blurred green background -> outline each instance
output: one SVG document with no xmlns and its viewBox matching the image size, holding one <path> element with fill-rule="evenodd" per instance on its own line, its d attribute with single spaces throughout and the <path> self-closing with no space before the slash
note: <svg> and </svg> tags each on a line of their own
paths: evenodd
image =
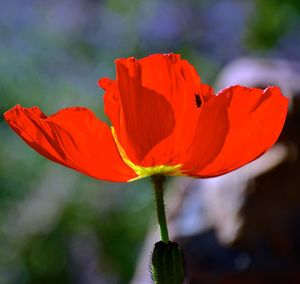
<svg viewBox="0 0 300 284">
<path fill-rule="evenodd" d="M 224 65 L 238 56 L 249 55 L 300 60 L 300 1 L 263 0 L 249 1 L 197 1 L 191 0 L 187 1 L 71 0 L 43 0 L 11 1 L 0 0 L 0 102 L 1 114 L 18 103 L 28 107 L 36 104 L 48 115 L 64 107 L 79 105 L 90 108 L 103 120 L 108 121 L 103 112 L 102 91 L 97 86 L 97 79 L 101 77 L 114 77 L 114 59 L 120 57 L 142 57 L 152 53 L 177 52 L 196 66 L 205 83 L 212 83 Z M 94 180 L 45 159 L 33 151 L 10 130 L 1 117 L 0 126 L 0 284 L 76 283 L 81 284 L 128 283 L 133 274 L 138 254 L 150 220 L 154 215 L 153 197 L 148 179 L 128 184 L 115 184 Z"/>
</svg>

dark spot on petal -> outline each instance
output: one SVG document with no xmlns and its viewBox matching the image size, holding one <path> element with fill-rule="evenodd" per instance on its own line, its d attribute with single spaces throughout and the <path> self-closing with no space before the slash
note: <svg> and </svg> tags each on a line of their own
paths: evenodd
<svg viewBox="0 0 300 284">
<path fill-rule="evenodd" d="M 197 108 L 200 108 L 202 103 L 201 100 L 201 98 L 199 94 L 195 94 L 195 100 Z"/>
</svg>

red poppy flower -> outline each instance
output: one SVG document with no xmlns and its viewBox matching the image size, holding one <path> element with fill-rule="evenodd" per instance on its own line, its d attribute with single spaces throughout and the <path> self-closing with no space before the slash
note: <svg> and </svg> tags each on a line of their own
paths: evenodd
<svg viewBox="0 0 300 284">
<path fill-rule="evenodd" d="M 111 128 L 95 116 L 92 111 L 82 107 L 73 107 L 64 109 L 48 117 L 36 107 L 26 108 L 18 105 L 5 113 L 4 117 L 11 127 L 30 146 L 46 158 L 98 179 L 114 181 L 129 181 L 134 179 L 157 174 L 168 175 L 185 175 L 197 177 L 211 177 L 221 175 L 243 166 L 261 155 L 275 143 L 282 129 L 286 117 L 288 101 L 282 94 L 278 87 L 269 87 L 264 90 L 239 86 L 228 87 L 215 95 L 211 87 L 202 83 L 193 66 L 175 54 L 156 54 L 137 60 L 133 58 L 116 60 L 117 79 L 113 80 L 105 78 L 99 80 L 99 84 L 105 91 L 104 101 L 105 111 L 112 123 Z"/>
</svg>

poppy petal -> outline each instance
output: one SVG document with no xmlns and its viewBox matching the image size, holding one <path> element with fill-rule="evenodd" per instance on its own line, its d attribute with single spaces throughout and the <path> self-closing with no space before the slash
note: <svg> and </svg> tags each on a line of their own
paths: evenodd
<svg viewBox="0 0 300 284">
<path fill-rule="evenodd" d="M 176 125 L 172 134 L 163 140 L 151 149 L 145 157 L 142 163 L 149 165 L 154 161 L 159 164 L 166 165 L 182 165 L 190 157 L 191 147 L 199 130 L 199 125 L 198 121 L 202 120 L 202 133 L 205 135 L 211 122 L 215 114 L 210 112 L 210 108 L 206 108 L 210 99 L 214 100 L 215 96 L 213 90 L 209 85 L 202 84 L 198 87 L 198 91 L 192 97 L 190 94 L 186 95 L 186 100 L 182 103 L 181 107 L 185 111 L 176 117 Z M 223 109 L 223 105 L 221 104 L 217 107 L 218 113 L 222 113 Z M 224 135 L 225 128 L 223 127 L 219 129 Z M 218 145 L 222 145 L 222 141 L 216 141 Z M 217 133 L 217 129 L 214 134 L 214 137 Z M 209 139 L 209 135 L 205 136 Z M 201 145 L 204 145 L 203 140 Z M 210 102 L 209 105 L 213 103 Z"/>
<path fill-rule="evenodd" d="M 142 69 L 139 63 L 135 60 L 127 59 L 125 62 L 122 60 L 117 61 L 117 78 L 123 115 L 121 123 L 124 125 L 124 129 L 123 134 L 116 126 L 116 131 L 120 141 L 129 157 L 134 157 L 137 163 L 140 163 L 148 152 L 157 144 L 173 132 L 175 125 L 175 118 L 172 106 L 165 97 L 154 89 L 150 89 L 142 85 Z M 134 148 L 135 152 L 132 151 Z"/>
<path fill-rule="evenodd" d="M 116 181 L 127 181 L 136 177 L 135 172 L 124 163 L 118 151 L 111 133 L 109 126 L 97 119 L 93 112 L 83 107 L 73 107 L 64 109 L 48 117 L 37 107 L 27 108 L 18 105 L 13 108 L 4 114 L 4 118 L 15 132 L 30 146 L 42 155 L 51 160 L 95 178 L 103 180 Z"/>
<path fill-rule="evenodd" d="M 115 128 L 118 139 L 130 159 L 135 163 L 146 167 L 165 164 L 174 165 L 185 159 L 186 150 L 192 142 L 195 132 L 200 111 L 195 101 L 195 95 L 199 95 L 199 100 L 207 101 L 212 95 L 211 90 L 201 83 L 200 78 L 192 65 L 185 60 L 181 60 L 179 55 L 171 54 L 157 54 L 138 60 L 132 58 L 116 60 L 117 74 L 117 80 L 106 89 L 105 100 L 105 111 Z M 107 85 L 104 80 L 100 85 L 105 89 Z"/>
<path fill-rule="evenodd" d="M 288 99 L 282 95 L 279 87 L 269 87 L 264 90 L 239 86 L 234 86 L 222 90 L 215 99 L 216 104 L 211 104 L 211 111 L 216 112 L 216 108 L 219 101 L 223 100 L 224 104 L 223 113 L 219 113 L 211 123 L 207 125 L 206 133 L 202 133 L 203 127 L 200 126 L 204 121 L 199 121 L 199 130 L 198 135 L 206 140 L 209 136 L 214 138 L 210 140 L 214 144 L 218 139 L 223 142 L 223 145 L 210 144 L 205 141 L 207 145 L 203 147 L 201 138 L 197 138 L 192 148 L 192 152 L 191 159 L 186 163 L 184 167 L 190 175 L 202 177 L 211 177 L 220 175 L 234 170 L 248 163 L 257 158 L 270 148 L 276 141 L 279 136 L 286 118 L 288 103 Z M 227 130 L 219 131 L 223 126 Z M 212 132 L 218 132 L 213 135 Z"/>
</svg>

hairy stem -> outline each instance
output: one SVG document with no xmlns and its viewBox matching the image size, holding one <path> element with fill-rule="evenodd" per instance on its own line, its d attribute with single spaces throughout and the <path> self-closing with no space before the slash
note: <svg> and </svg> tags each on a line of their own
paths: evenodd
<svg viewBox="0 0 300 284">
<path fill-rule="evenodd" d="M 161 241 L 165 243 L 169 243 L 169 237 L 167 225 L 165 210 L 163 194 L 164 194 L 164 188 L 165 176 L 161 175 L 155 175 L 150 178 L 152 178 L 152 182 L 154 186 L 155 195 L 156 199 L 156 203 L 157 215 L 160 228 Z"/>
</svg>

